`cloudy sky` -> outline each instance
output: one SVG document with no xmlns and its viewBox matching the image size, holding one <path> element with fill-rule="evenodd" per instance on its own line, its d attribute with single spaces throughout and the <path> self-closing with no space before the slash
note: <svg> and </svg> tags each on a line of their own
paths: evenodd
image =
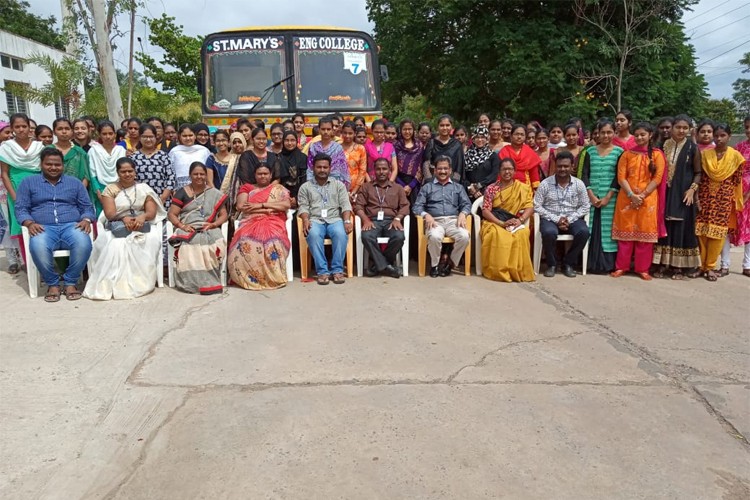
<svg viewBox="0 0 750 500">
<path fill-rule="evenodd" d="M 183 25 L 186 35 L 204 35 L 229 28 L 250 25 L 280 25 L 287 24 L 340 26 L 371 32 L 374 26 L 368 21 L 364 0 L 308 0 L 303 3 L 298 1 L 280 2 L 259 2 L 221 3 L 211 0 L 146 0 L 146 6 L 139 14 L 136 29 L 144 44 L 144 50 L 159 59 L 157 50 L 147 44 L 148 34 L 141 16 L 158 17 L 164 12 L 176 18 L 177 23 Z M 690 12 L 686 12 L 684 19 L 687 33 L 696 49 L 698 69 L 706 76 L 711 96 L 716 98 L 731 97 L 732 92 L 731 83 L 741 76 L 741 67 L 738 61 L 745 52 L 750 52 L 750 3 L 746 0 L 701 0 Z M 53 15 L 60 19 L 60 0 L 28 0 L 34 11 L 41 15 Z M 127 52 L 121 50 L 116 54 L 118 67 L 127 71 Z M 128 47 L 127 38 L 117 42 L 122 47 Z M 244 12 L 237 7 L 244 7 Z"/>
</svg>

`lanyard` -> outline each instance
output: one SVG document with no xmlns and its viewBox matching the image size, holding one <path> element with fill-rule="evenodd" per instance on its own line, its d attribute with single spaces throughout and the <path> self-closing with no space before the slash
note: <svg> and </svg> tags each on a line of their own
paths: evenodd
<svg viewBox="0 0 750 500">
<path fill-rule="evenodd" d="M 380 192 L 378 186 L 375 186 L 376 193 L 379 203 L 379 207 L 382 208 L 385 202 L 385 199 L 387 195 L 387 192 L 390 186 L 386 186 L 385 191 L 385 192 L 381 198 Z"/>
<path fill-rule="evenodd" d="M 560 197 L 559 189 L 559 185 L 556 181 L 555 183 L 556 193 L 558 204 L 561 208 L 562 205 Z M 563 189 L 563 196 L 562 198 L 564 201 L 567 197 L 568 192 L 572 183 L 573 182 L 569 182 L 567 186 Z"/>
<path fill-rule="evenodd" d="M 328 204 L 329 198 L 328 184 L 324 185 L 326 186 L 321 186 L 316 184 L 316 186 L 315 187 L 321 197 L 323 201 L 323 205 L 325 208 Z"/>
<path fill-rule="evenodd" d="M 133 207 L 134 207 L 135 201 L 137 201 L 137 190 L 135 185 L 134 184 L 133 190 L 134 198 L 136 199 L 131 199 L 126 189 L 124 188 L 123 187 L 122 191 L 129 203 L 130 207 L 129 209 L 129 213 L 131 216 L 135 216 L 135 211 Z"/>
</svg>

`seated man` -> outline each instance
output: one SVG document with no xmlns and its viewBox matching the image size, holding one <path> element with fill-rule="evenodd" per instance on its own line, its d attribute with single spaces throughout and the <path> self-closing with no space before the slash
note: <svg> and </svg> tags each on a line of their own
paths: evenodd
<svg viewBox="0 0 750 500">
<path fill-rule="evenodd" d="M 343 263 L 348 242 L 348 235 L 352 232 L 351 209 L 347 187 L 341 182 L 335 179 L 329 178 L 331 166 L 331 157 L 324 153 L 317 153 L 313 160 L 313 169 L 314 179 L 303 184 L 298 193 L 298 211 L 309 248 L 315 262 L 318 284 L 326 286 L 332 273 L 334 283 L 341 284 L 345 282 L 343 271 Z M 333 248 L 330 268 L 325 254 L 324 241 L 326 237 L 331 238 Z"/>
<path fill-rule="evenodd" d="M 375 183 L 365 183 L 360 189 L 355 202 L 355 212 L 362 220 L 362 242 L 373 262 L 373 266 L 368 269 L 368 276 L 374 276 L 381 274 L 395 278 L 399 278 L 401 273 L 395 266 L 395 260 L 405 241 L 402 220 L 409 215 L 409 204 L 404 190 L 400 185 L 390 181 L 391 167 L 389 160 L 385 158 L 379 158 L 374 162 L 375 174 Z M 380 236 L 388 238 L 388 244 L 383 252 L 376 240 Z M 407 261 L 402 265 L 408 265 Z"/>
<path fill-rule="evenodd" d="M 77 290 L 76 285 L 92 251 L 92 246 L 90 238 L 91 224 L 95 217 L 94 210 L 86 189 L 78 178 L 63 175 L 63 155 L 59 150 L 52 148 L 43 149 L 40 157 L 42 174 L 25 178 L 18 186 L 15 209 L 17 220 L 28 229 L 30 236 L 29 250 L 34 263 L 39 270 L 48 289 L 44 300 L 48 302 L 57 302 L 60 298 L 59 276 L 55 268 L 53 252 L 57 250 L 70 250 L 69 264 L 63 276 L 67 300 L 79 300 L 82 294 Z"/>
<path fill-rule="evenodd" d="M 459 261 L 471 239 L 466 226 L 466 218 L 471 212 L 471 203 L 463 186 L 451 179 L 452 171 L 450 158 L 446 156 L 440 156 L 435 159 L 434 179 L 422 187 L 413 208 L 413 214 L 422 216 L 425 221 L 425 228 L 428 239 L 428 249 L 431 260 L 430 277 L 449 276 L 452 270 Z M 450 257 L 441 256 L 442 248 L 442 241 L 445 236 L 452 238 L 455 242 Z"/>
<path fill-rule="evenodd" d="M 577 261 L 589 238 L 589 230 L 584 218 L 591 207 L 584 182 L 572 176 L 574 158 L 571 152 L 562 151 L 557 154 L 555 163 L 556 169 L 555 175 L 547 178 L 542 181 L 534 196 L 534 209 L 540 216 L 540 231 L 547 264 L 544 276 L 553 277 L 556 272 L 556 246 L 557 236 L 562 233 L 573 235 L 572 245 L 563 259 L 563 273 L 568 277 L 575 277 L 576 273 L 572 267 Z"/>
</svg>

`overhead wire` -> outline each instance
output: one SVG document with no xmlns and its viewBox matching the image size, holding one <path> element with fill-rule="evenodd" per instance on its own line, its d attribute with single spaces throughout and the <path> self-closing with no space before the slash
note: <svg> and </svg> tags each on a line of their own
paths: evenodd
<svg viewBox="0 0 750 500">
<path fill-rule="evenodd" d="M 691 27 L 690 29 L 692 30 L 696 30 L 701 27 L 714 21 L 734 12 L 743 8 L 749 5 L 750 5 L 750 2 L 747 2 L 739 7 L 735 8 L 708 21 L 706 21 L 696 26 Z"/>
<path fill-rule="evenodd" d="M 750 43 L 750 39 L 749 39 L 744 42 L 712 58 L 697 65 L 697 67 L 699 67 L 727 54 L 749 43 Z"/>
<path fill-rule="evenodd" d="M 709 35 L 714 34 L 719 30 L 748 18 L 750 18 L 750 15 L 749 15 L 742 18 L 736 20 L 732 22 L 718 27 L 704 34 L 697 37 L 690 37 L 689 39 L 692 41 L 702 38 Z"/>
</svg>

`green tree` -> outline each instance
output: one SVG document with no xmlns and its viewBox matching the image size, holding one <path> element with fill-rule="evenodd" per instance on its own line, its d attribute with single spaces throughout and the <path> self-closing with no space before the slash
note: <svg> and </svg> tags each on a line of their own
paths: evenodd
<svg viewBox="0 0 750 500">
<path fill-rule="evenodd" d="M 472 124 L 479 112 L 489 112 L 496 116 L 509 115 L 520 121 L 535 119 L 545 122 L 578 116 L 588 123 L 602 114 L 612 115 L 616 106 L 617 84 L 621 58 L 615 48 L 604 40 L 599 29 L 576 16 L 570 2 L 520 2 L 512 0 L 427 0 L 417 8 L 408 0 L 367 0 L 368 14 L 374 25 L 382 63 L 389 65 L 390 81 L 383 84 L 384 99 L 397 104 L 404 95 L 422 95 L 436 110 L 449 113 Z M 640 38 L 659 30 L 660 44 L 629 51 L 622 77 L 622 103 L 640 117 L 650 118 L 662 110 L 690 112 L 704 100 L 705 82 L 695 69 L 692 47 L 683 48 L 685 37 L 679 20 L 683 10 L 696 0 L 663 0 L 670 5 L 658 16 L 652 16 L 637 27 Z M 625 20 L 615 14 L 611 20 L 613 29 L 622 29 Z"/>
<path fill-rule="evenodd" d="M 750 79 L 746 78 L 739 78 L 732 85 L 734 91 L 733 98 L 736 103 L 739 110 L 745 116 L 750 115 Z M 742 71 L 742 73 L 750 73 L 750 52 L 747 52 L 739 62 L 746 67 Z"/>
<path fill-rule="evenodd" d="M 71 57 L 64 57 L 61 61 L 57 61 L 49 55 L 34 53 L 25 60 L 26 64 L 30 64 L 38 66 L 46 72 L 49 81 L 41 87 L 34 87 L 25 84 L 13 83 L 8 85 L 7 90 L 19 96 L 28 101 L 38 103 L 44 106 L 52 106 L 58 103 L 65 103 L 75 108 L 78 104 L 79 91 L 87 72 L 79 61 Z"/>
<path fill-rule="evenodd" d="M 2 0 L 0 3 L 0 28 L 4 30 L 33 40 L 64 51 L 65 45 L 62 35 L 55 30 L 56 20 L 54 15 L 46 18 L 35 15 L 29 12 L 30 5 L 27 1 L 19 0 Z"/>
<path fill-rule="evenodd" d="M 160 62 L 155 61 L 151 56 L 142 52 L 136 53 L 136 59 L 145 67 L 145 75 L 155 81 L 161 83 L 163 89 L 191 99 L 198 99 L 199 95 L 197 91 L 197 77 L 200 72 L 201 63 L 200 54 L 203 37 L 191 37 L 183 34 L 183 26 L 175 24 L 175 18 L 163 14 L 158 18 L 147 20 L 150 31 L 149 40 L 151 44 L 160 47 L 164 51 Z"/>
<path fill-rule="evenodd" d="M 718 122 L 727 124 L 731 127 L 732 131 L 740 131 L 741 127 L 741 122 L 739 118 L 739 112 L 734 101 L 730 99 L 725 98 L 721 99 L 710 99 L 705 102 L 704 107 L 704 116 Z"/>
</svg>

